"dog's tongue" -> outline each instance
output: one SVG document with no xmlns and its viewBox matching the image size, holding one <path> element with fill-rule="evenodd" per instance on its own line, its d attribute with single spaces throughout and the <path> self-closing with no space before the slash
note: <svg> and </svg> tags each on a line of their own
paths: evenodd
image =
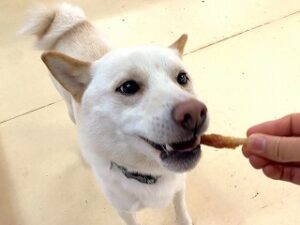
<svg viewBox="0 0 300 225">
<path fill-rule="evenodd" d="M 185 142 L 181 142 L 172 144 L 170 145 L 173 149 L 175 151 L 187 152 L 192 151 L 194 150 L 196 146 L 200 144 L 200 139 L 199 137 L 195 137 L 189 141 Z"/>
</svg>

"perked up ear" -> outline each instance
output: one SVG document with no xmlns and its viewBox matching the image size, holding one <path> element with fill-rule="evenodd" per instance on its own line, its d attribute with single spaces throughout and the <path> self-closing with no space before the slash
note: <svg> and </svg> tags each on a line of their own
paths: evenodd
<svg viewBox="0 0 300 225">
<path fill-rule="evenodd" d="M 89 83 L 91 78 L 89 73 L 90 69 L 91 63 L 78 60 L 71 57 L 58 52 L 52 51 L 48 51 L 50 52 L 43 53 L 41 57 L 43 61 L 46 65 L 56 80 L 68 91 L 69 91 L 76 101 L 80 102 L 85 89 Z"/>
<path fill-rule="evenodd" d="M 185 45 L 187 41 L 188 37 L 188 35 L 186 34 L 182 34 L 180 38 L 173 43 L 170 47 L 170 48 L 177 49 L 181 57 L 183 54 Z"/>
</svg>

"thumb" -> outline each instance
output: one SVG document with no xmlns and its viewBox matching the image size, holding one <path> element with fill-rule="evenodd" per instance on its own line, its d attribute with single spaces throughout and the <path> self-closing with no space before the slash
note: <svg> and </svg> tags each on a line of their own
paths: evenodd
<svg viewBox="0 0 300 225">
<path fill-rule="evenodd" d="M 275 136 L 260 134 L 253 134 L 248 138 L 247 147 L 251 153 L 255 154 L 273 161 L 280 162 L 300 162 L 300 137 L 283 137 Z"/>
</svg>

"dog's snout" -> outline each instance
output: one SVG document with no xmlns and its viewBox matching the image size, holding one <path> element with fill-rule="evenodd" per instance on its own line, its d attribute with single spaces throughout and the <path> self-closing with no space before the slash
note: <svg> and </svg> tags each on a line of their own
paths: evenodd
<svg viewBox="0 0 300 225">
<path fill-rule="evenodd" d="M 177 124 L 184 129 L 193 132 L 196 134 L 200 131 L 205 122 L 207 113 L 207 107 L 202 103 L 194 99 L 189 99 L 191 100 L 184 101 L 179 103 L 173 108 L 172 115 L 173 118 L 176 123 Z"/>
</svg>

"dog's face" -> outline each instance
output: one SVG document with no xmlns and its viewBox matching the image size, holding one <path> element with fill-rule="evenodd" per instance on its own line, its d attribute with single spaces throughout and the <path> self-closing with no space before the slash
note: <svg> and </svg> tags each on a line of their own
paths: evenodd
<svg viewBox="0 0 300 225">
<path fill-rule="evenodd" d="M 123 164 L 142 163 L 144 159 L 154 161 L 163 167 L 173 171 L 180 172 L 188 170 L 194 167 L 200 158 L 200 150 L 199 135 L 206 129 L 207 123 L 205 105 L 195 99 L 192 85 L 191 78 L 181 62 L 181 55 L 184 45 L 175 49 L 150 46 L 115 50 L 110 52 L 99 60 L 90 64 L 76 61 L 76 65 L 80 64 L 79 68 L 71 68 L 69 73 L 74 73 L 77 81 L 72 83 L 73 88 L 67 88 L 80 103 L 81 107 L 79 118 L 80 133 L 85 144 L 91 151 Z M 54 74 L 53 64 L 46 60 L 50 71 Z M 65 87 L 67 80 L 58 78 L 61 84 Z M 66 73 L 66 66 L 59 65 L 65 69 L 60 69 L 59 73 Z M 80 76 L 88 71 L 90 75 L 89 78 Z M 82 92 L 75 91 L 86 84 Z"/>
</svg>

